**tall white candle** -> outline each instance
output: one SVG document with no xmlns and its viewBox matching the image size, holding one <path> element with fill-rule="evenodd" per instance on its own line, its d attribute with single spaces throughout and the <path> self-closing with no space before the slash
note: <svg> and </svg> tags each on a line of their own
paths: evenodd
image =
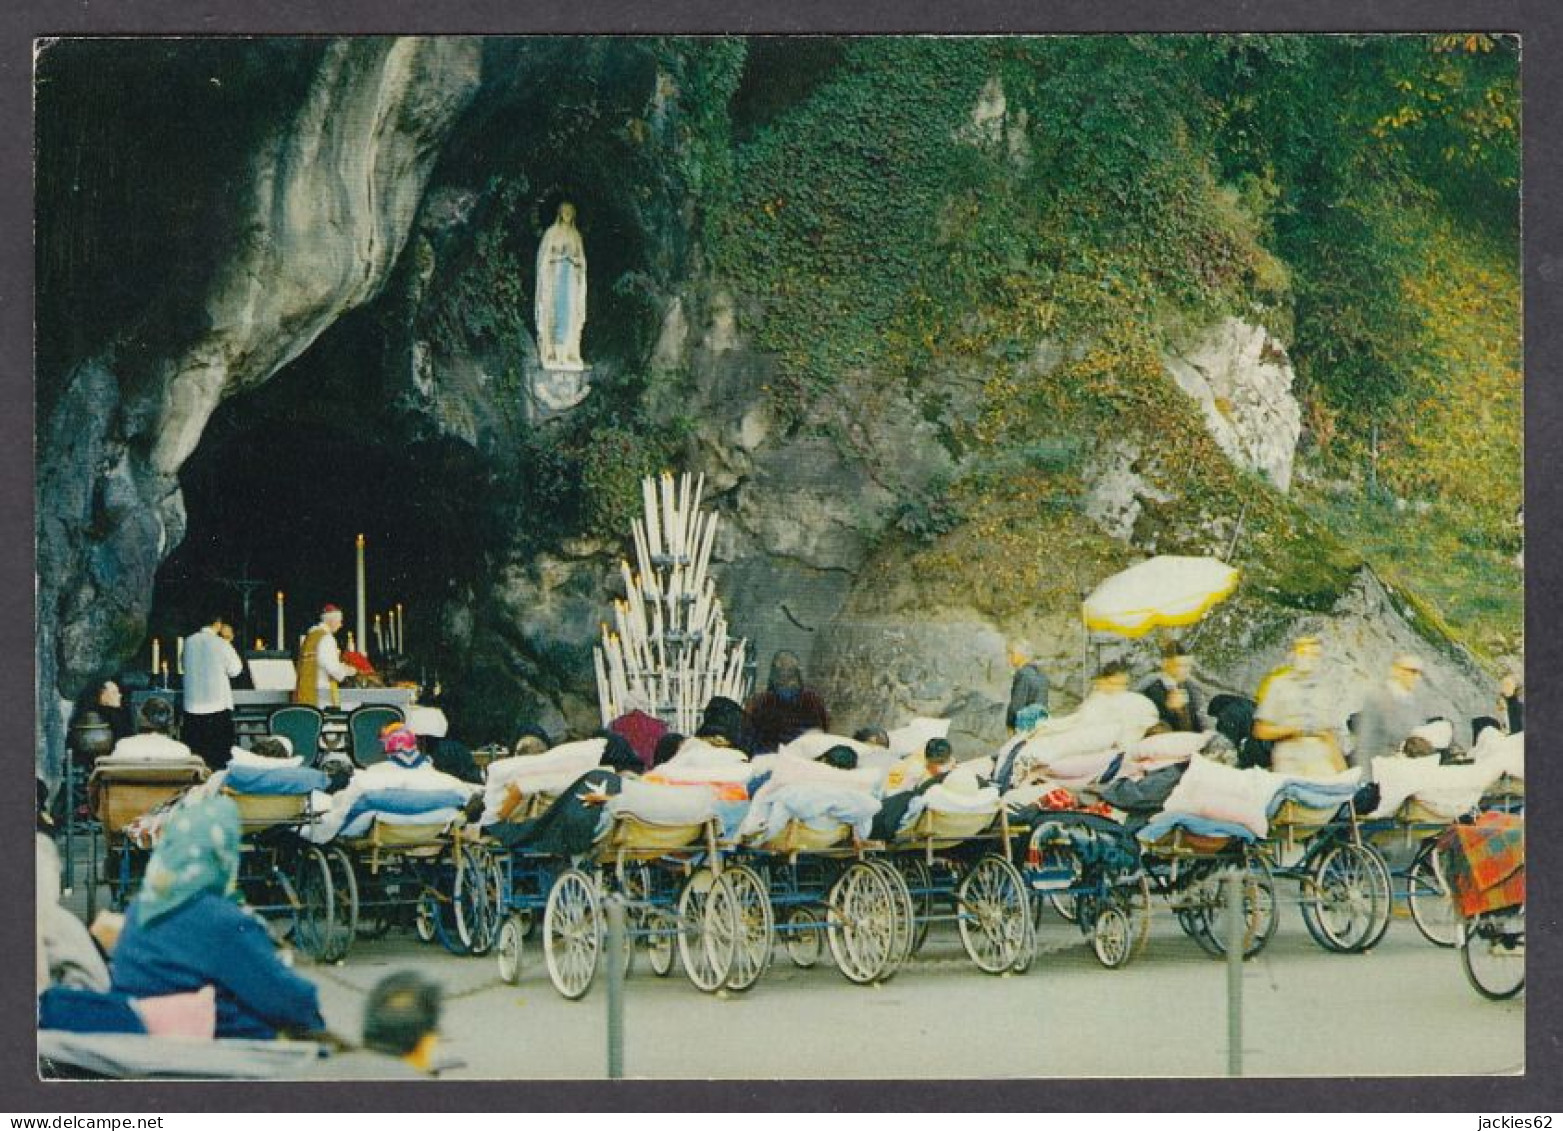
<svg viewBox="0 0 1563 1131">
<path fill-rule="evenodd" d="M 284 592 L 279 590 L 276 595 L 276 630 L 275 639 L 277 649 L 285 649 L 286 634 L 285 627 L 285 603 Z"/>
<path fill-rule="evenodd" d="M 184 673 L 183 662 L 184 636 L 179 636 L 176 641 L 176 669 L 178 674 L 183 675 Z"/>
<path fill-rule="evenodd" d="M 154 676 L 161 671 L 161 650 L 159 638 L 154 637 L 152 641 L 151 660 L 151 665 Z"/>
<path fill-rule="evenodd" d="M 381 618 L 380 614 L 375 614 L 373 618 L 373 624 L 375 647 L 376 654 L 382 656 L 385 652 Z"/>
<path fill-rule="evenodd" d="M 396 606 L 397 644 L 398 653 L 405 653 L 405 612 L 404 605 L 398 601 Z"/>
<path fill-rule="evenodd" d="M 365 537 L 361 532 L 356 539 L 356 639 L 363 641 L 367 640 L 365 542 Z"/>
</svg>

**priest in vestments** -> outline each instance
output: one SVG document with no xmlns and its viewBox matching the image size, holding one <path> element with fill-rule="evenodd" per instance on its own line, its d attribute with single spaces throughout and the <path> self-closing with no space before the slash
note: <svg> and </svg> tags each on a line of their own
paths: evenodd
<svg viewBox="0 0 1563 1131">
<path fill-rule="evenodd" d="M 355 673 L 354 669 L 342 661 L 335 634 L 339 631 L 343 622 L 343 613 L 336 605 L 326 605 L 319 621 L 308 633 L 301 648 L 293 701 L 322 708 L 339 706 L 338 682 Z"/>
</svg>

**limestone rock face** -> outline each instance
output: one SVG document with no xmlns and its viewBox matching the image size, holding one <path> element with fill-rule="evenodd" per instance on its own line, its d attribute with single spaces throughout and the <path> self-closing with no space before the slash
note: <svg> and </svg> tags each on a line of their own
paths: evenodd
<svg viewBox="0 0 1563 1131">
<path fill-rule="evenodd" d="M 1294 374 L 1283 348 L 1262 327 L 1230 317 L 1203 331 L 1186 350 L 1164 355 L 1165 366 L 1180 388 L 1200 404 L 1210 434 L 1234 463 L 1264 475 L 1281 492 L 1289 490 L 1295 451 L 1301 428 L 1301 408 L 1291 392 Z"/>
<path fill-rule="evenodd" d="M 54 692 L 68 700 L 93 674 L 125 658 L 142 634 L 157 566 L 184 536 L 184 515 L 177 476 L 221 399 L 263 382 L 307 348 L 339 315 L 370 300 L 384 284 L 403 247 L 441 140 L 478 85 L 478 41 L 458 37 L 341 40 L 330 44 L 303 102 L 254 157 L 244 186 L 240 251 L 226 263 L 206 295 L 202 331 L 163 354 L 114 349 L 77 367 L 66 379 L 52 418 L 41 425 L 39 474 L 40 768 L 56 769 L 64 718 Z"/>
</svg>

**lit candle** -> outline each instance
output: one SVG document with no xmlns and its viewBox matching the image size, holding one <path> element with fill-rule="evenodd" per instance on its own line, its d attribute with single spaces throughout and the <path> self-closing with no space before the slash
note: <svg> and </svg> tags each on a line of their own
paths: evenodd
<svg viewBox="0 0 1563 1131">
<path fill-rule="evenodd" d="M 378 654 L 383 654 L 385 650 L 381 619 L 380 614 L 375 614 L 373 620 L 374 635 L 376 652 Z"/>
<path fill-rule="evenodd" d="M 152 641 L 151 662 L 152 673 L 155 675 L 163 668 L 160 661 L 161 656 L 160 643 L 159 639 L 154 637 Z"/>
<path fill-rule="evenodd" d="M 396 608 L 397 617 L 396 621 L 397 627 L 397 646 L 398 652 L 405 652 L 405 615 L 403 603 L 397 603 Z"/>
<path fill-rule="evenodd" d="M 162 661 L 160 669 L 164 689 L 169 688 L 169 666 L 167 661 Z"/>
<path fill-rule="evenodd" d="M 276 638 L 279 648 L 284 647 L 286 638 L 285 625 L 285 603 L 284 592 L 279 590 L 276 595 Z"/>
<path fill-rule="evenodd" d="M 350 630 L 347 634 L 347 652 L 357 652 L 355 634 Z"/>
<path fill-rule="evenodd" d="M 176 639 L 176 670 L 181 676 L 184 674 L 183 661 L 184 640 L 183 636 Z"/>
<path fill-rule="evenodd" d="M 265 650 L 265 642 L 263 638 L 256 638 L 254 646 L 254 650 L 258 652 Z"/>
<path fill-rule="evenodd" d="M 356 630 L 358 639 L 367 640 L 366 625 L 366 581 L 365 558 L 365 537 L 361 532 L 356 538 Z"/>
</svg>

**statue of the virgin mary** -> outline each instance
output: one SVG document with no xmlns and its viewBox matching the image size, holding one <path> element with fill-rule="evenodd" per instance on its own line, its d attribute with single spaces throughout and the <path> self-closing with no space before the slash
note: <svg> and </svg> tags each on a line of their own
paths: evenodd
<svg viewBox="0 0 1563 1131">
<path fill-rule="evenodd" d="M 577 371 L 585 369 L 580 350 L 581 337 L 585 319 L 587 277 L 583 242 L 574 222 L 575 209 L 572 203 L 564 202 L 559 207 L 556 222 L 544 233 L 537 256 L 535 310 L 540 360 L 544 369 Z"/>
</svg>

